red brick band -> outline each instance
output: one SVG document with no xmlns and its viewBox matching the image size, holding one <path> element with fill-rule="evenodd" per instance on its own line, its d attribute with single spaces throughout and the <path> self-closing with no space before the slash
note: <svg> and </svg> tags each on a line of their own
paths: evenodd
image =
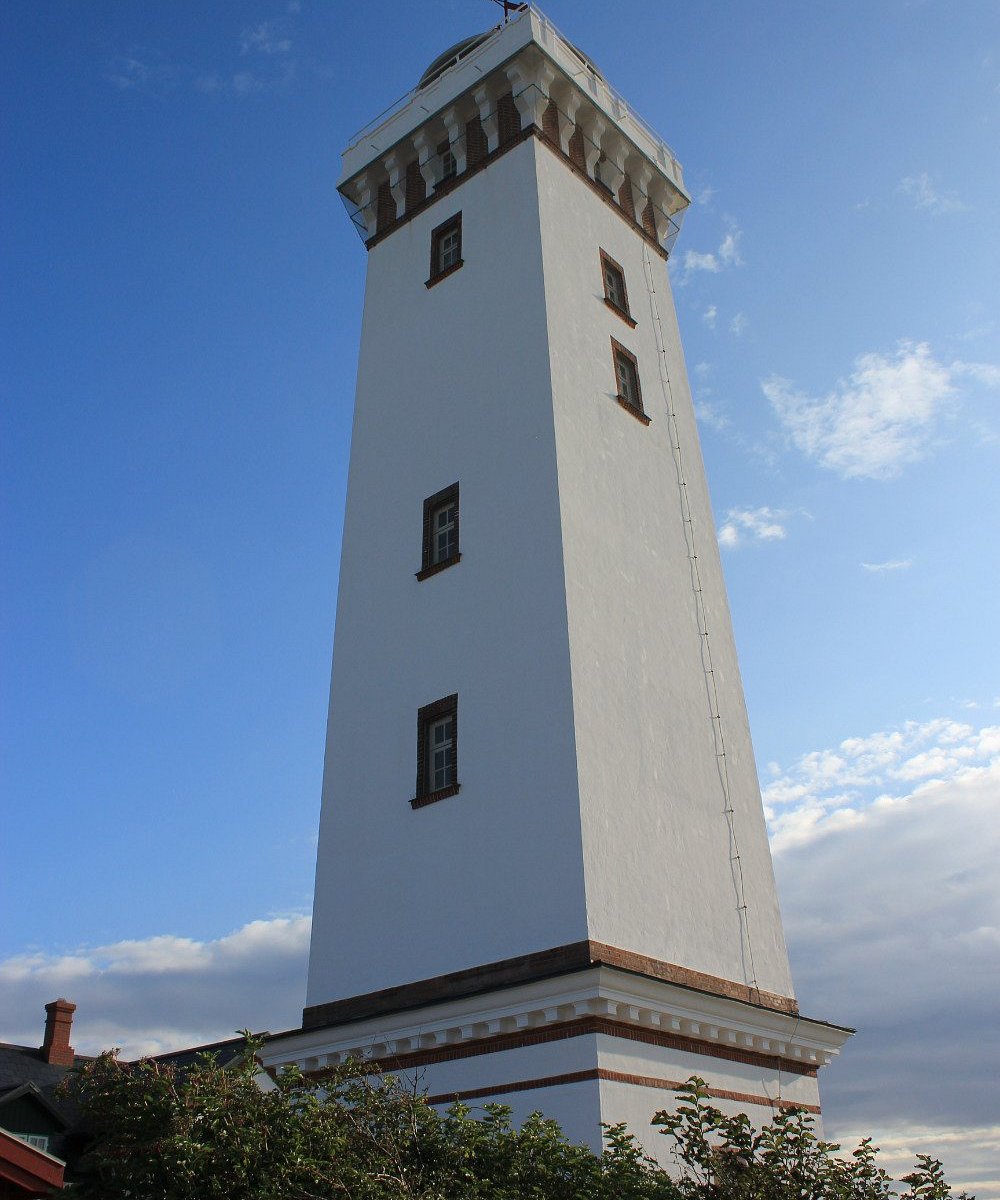
<svg viewBox="0 0 1000 1200">
<path fill-rule="evenodd" d="M 477 1099 L 593 1080 L 603 1080 L 656 1089 L 674 1091 L 683 1086 L 683 1082 L 610 1070 L 603 1068 L 593 1068 L 570 1073 L 518 1081 L 506 1084 L 445 1093 L 428 1097 L 428 1103 L 437 1104 Z M 820 1106 L 715 1088 L 706 1088 L 707 1094 L 712 1098 L 785 1109 L 798 1108 L 814 1114 L 821 1113 Z"/>
<path fill-rule="evenodd" d="M 303 1010 L 303 1028 L 308 1029 L 349 1022 L 470 996 L 603 965 L 701 992 L 735 1000 L 761 1008 L 798 1016 L 798 1007 L 794 999 L 593 941 L 581 941 L 366 994 L 308 1007 Z"/>
</svg>

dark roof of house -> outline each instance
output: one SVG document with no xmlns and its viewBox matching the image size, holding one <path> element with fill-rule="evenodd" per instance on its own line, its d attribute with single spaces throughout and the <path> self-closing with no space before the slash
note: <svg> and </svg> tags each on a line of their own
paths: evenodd
<svg viewBox="0 0 1000 1200">
<path fill-rule="evenodd" d="M 46 1062 L 39 1048 L 0 1043 L 0 1106 L 26 1084 L 31 1084 L 44 1099 L 69 1125 L 75 1123 L 79 1117 L 79 1111 L 76 1105 L 57 1094 L 57 1088 L 72 1068 Z M 77 1055 L 76 1060 L 77 1065 L 90 1061 L 90 1057 Z"/>
<path fill-rule="evenodd" d="M 183 1068 L 194 1065 L 203 1054 L 210 1054 L 215 1061 L 216 1065 L 224 1068 L 243 1058 L 246 1042 L 244 1037 L 240 1036 L 234 1038 L 154 1056 L 154 1061 Z M 253 1036 L 266 1037 L 267 1033 Z"/>
</svg>

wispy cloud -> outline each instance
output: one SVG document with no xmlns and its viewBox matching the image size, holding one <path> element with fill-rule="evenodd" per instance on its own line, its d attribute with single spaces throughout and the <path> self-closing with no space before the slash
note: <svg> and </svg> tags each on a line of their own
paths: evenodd
<svg viewBox="0 0 1000 1200">
<path fill-rule="evenodd" d="M 282 28 L 279 22 L 271 20 L 262 22 L 252 27 L 244 28 L 240 35 L 240 53 L 245 55 L 254 51 L 268 55 L 288 53 L 292 47 L 292 40 Z"/>
<path fill-rule="evenodd" d="M 1000 388 L 1000 367 L 992 364 L 956 360 L 951 365 L 951 370 L 953 374 L 970 378 L 976 382 L 990 388 Z"/>
<path fill-rule="evenodd" d="M 717 306 L 711 305 L 706 308 L 702 314 L 702 319 L 707 326 L 712 329 L 716 328 L 717 314 Z"/>
<path fill-rule="evenodd" d="M 113 86 L 123 91 L 134 91 L 152 94 L 163 94 L 173 90 L 185 81 L 185 71 L 181 67 L 159 60 L 153 52 L 137 51 L 133 53 L 116 56 L 110 61 L 106 78 Z"/>
<path fill-rule="evenodd" d="M 717 432 L 725 432 L 729 430 L 732 424 L 729 418 L 721 408 L 707 400 L 699 398 L 695 404 L 695 414 L 700 423 L 713 429 Z"/>
<path fill-rule="evenodd" d="M 244 97 L 258 93 L 285 90 L 297 75 L 297 63 L 292 53 L 293 41 L 290 35 L 291 15 L 243 28 L 236 39 L 236 52 L 228 68 L 221 66 L 207 70 L 194 68 L 187 64 L 163 62 L 154 50 L 143 49 L 116 56 L 108 64 L 107 79 L 121 91 L 134 91 L 163 96 L 178 89 L 189 89 L 204 95 L 226 95 Z M 287 13 L 293 15 L 299 11 L 299 5 L 288 4 Z M 250 63 L 242 62 L 251 55 Z"/>
<path fill-rule="evenodd" d="M 861 567 L 868 572 L 878 574 L 892 572 L 909 569 L 912 565 L 912 560 L 908 559 L 895 559 L 877 563 L 862 562 Z"/>
<path fill-rule="evenodd" d="M 936 188 L 930 176 L 925 172 L 915 176 L 909 176 L 901 179 L 897 187 L 898 192 L 910 198 L 917 209 L 936 215 L 940 215 L 968 211 L 968 205 L 959 200 L 955 194 L 942 192 Z"/>
<path fill-rule="evenodd" d="M 127 1057 L 161 1052 L 226 1038 L 242 1027 L 277 1030 L 295 1024 L 304 996 L 310 920 L 306 915 L 254 921 L 224 937 L 209 941 L 166 935 L 68 951 L 23 954 L 0 962 L 0 993 L 4 997 L 0 1023 L 3 1039 L 25 1045 L 40 1045 L 44 1002 L 65 994 L 79 1005 L 74 1026 L 74 1044 L 80 1053 L 94 1053 L 117 1045 Z"/>
<path fill-rule="evenodd" d="M 749 324 L 748 317 L 742 312 L 738 312 L 731 320 L 729 324 L 730 331 L 734 336 L 739 337 L 743 335 Z"/>
<path fill-rule="evenodd" d="M 886 479 L 898 475 L 904 466 L 924 456 L 939 417 L 956 395 L 950 368 L 934 359 L 928 345 L 902 341 L 893 355 L 867 354 L 856 359 L 852 373 L 824 396 L 816 399 L 798 391 L 786 380 L 775 376 L 761 383 L 764 392 L 793 444 L 806 455 L 846 478 Z"/>
<path fill-rule="evenodd" d="M 768 766 L 773 779 L 762 791 L 775 850 L 810 841 L 862 818 L 867 810 L 877 811 L 904 799 L 898 784 L 933 778 L 940 782 L 957 779 L 969 767 L 987 765 L 1000 776 L 1000 725 L 978 729 L 945 717 L 923 722 L 908 722 L 899 728 L 843 740 L 836 749 L 811 752 L 803 756 L 786 772 L 775 764 Z"/>
<path fill-rule="evenodd" d="M 748 541 L 770 541 L 786 539 L 787 533 L 784 523 L 790 514 L 784 510 L 776 510 L 765 506 L 751 509 L 730 508 L 727 512 L 725 522 L 718 531 L 718 539 L 721 546 L 732 549 L 744 544 Z"/>
<path fill-rule="evenodd" d="M 716 194 L 716 189 L 710 186 L 705 186 L 699 190 L 695 197 L 698 204 L 702 206 L 707 206 Z"/>
<path fill-rule="evenodd" d="M 683 264 L 685 272 L 707 271 L 715 273 L 722 269 L 716 253 L 687 250 L 684 255 Z"/>
<path fill-rule="evenodd" d="M 719 247 L 718 254 L 720 263 L 724 266 L 732 265 L 736 266 L 744 264 L 740 253 L 739 244 L 742 234 L 733 222 Z"/>
<path fill-rule="evenodd" d="M 743 259 L 740 250 L 742 232 L 735 221 L 730 218 L 727 222 L 727 229 L 716 251 L 702 252 L 694 250 L 686 250 L 682 263 L 682 271 L 678 281 L 684 284 L 691 275 L 699 272 L 718 273 L 729 267 L 743 265 Z"/>
</svg>

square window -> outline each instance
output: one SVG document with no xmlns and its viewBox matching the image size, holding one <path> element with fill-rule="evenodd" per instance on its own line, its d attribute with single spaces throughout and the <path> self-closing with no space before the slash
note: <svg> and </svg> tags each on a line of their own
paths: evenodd
<svg viewBox="0 0 1000 1200">
<path fill-rule="evenodd" d="M 624 272 L 623 268 L 602 249 L 600 256 L 606 304 L 619 316 L 634 328 L 636 323 L 630 313 Z"/>
<path fill-rule="evenodd" d="M 411 803 L 413 807 L 419 807 L 456 794 L 459 790 L 457 771 L 457 693 L 419 709 L 417 719 L 417 779 L 416 794 Z"/>
<path fill-rule="evenodd" d="M 462 235 L 461 212 L 431 231 L 431 253 L 430 276 L 425 285 L 431 286 L 463 265 L 462 252 Z"/>
<path fill-rule="evenodd" d="M 612 350 L 618 401 L 621 405 L 648 426 L 650 419 L 643 410 L 637 361 L 634 355 L 612 337 Z"/>
<path fill-rule="evenodd" d="M 456 483 L 424 500 L 423 516 L 422 565 L 416 576 L 418 580 L 422 580 L 460 561 L 459 540 L 459 484 Z"/>
</svg>

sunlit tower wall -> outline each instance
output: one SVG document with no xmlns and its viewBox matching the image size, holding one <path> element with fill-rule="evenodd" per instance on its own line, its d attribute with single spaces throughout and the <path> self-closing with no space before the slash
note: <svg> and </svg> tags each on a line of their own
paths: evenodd
<svg viewBox="0 0 1000 1200">
<path fill-rule="evenodd" d="M 680 1081 L 699 1073 L 722 1107 L 762 1123 L 781 1102 L 818 1108 L 817 1070 L 837 1052 L 850 1031 L 801 1016 L 794 998 L 714 526 L 666 266 L 688 198 L 674 153 L 534 7 L 502 27 L 447 50 L 401 103 L 354 139 L 344 154 L 340 191 L 369 253 L 338 603 L 307 1001 L 301 1028 L 272 1041 L 267 1058 L 317 1071 L 354 1054 L 396 1071 L 417 1072 L 434 1100 L 506 1101 L 520 1117 L 537 1108 L 560 1120 L 571 1137 L 600 1144 L 600 1122 L 624 1121 L 661 1153 L 648 1121 Z"/>
</svg>

